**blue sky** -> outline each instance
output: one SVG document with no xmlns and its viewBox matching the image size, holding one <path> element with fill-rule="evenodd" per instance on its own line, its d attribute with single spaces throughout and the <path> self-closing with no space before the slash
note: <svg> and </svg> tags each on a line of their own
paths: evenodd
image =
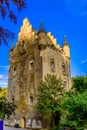
<svg viewBox="0 0 87 130">
<path fill-rule="evenodd" d="M 71 56 L 71 76 L 76 76 L 87 75 L 87 0 L 36 0 L 26 0 L 27 5 L 26 8 L 21 12 L 19 14 L 14 6 L 14 10 L 17 16 L 18 20 L 17 25 L 15 25 L 7 18 L 3 21 L 0 16 L 0 26 L 3 26 L 7 28 L 15 33 L 14 43 L 16 44 L 18 37 L 18 32 L 20 32 L 20 28 L 22 25 L 23 20 L 26 16 L 28 18 L 33 27 L 34 28 L 38 30 L 40 25 L 40 21 L 43 20 L 44 22 L 44 27 L 47 32 L 51 31 L 55 38 L 57 38 L 57 43 L 61 45 L 62 46 L 64 38 L 64 35 L 66 35 L 68 43 L 69 43 L 71 50 L 70 48 Z M 0 46 L 0 87 L 6 87 L 7 85 L 8 75 L 9 55 L 9 51 L 12 45 L 12 41 L 9 41 L 9 47 L 7 47 L 4 45 Z"/>
</svg>

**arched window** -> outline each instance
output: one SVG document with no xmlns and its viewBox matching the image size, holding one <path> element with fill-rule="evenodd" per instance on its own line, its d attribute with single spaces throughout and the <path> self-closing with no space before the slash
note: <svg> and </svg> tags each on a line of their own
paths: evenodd
<svg viewBox="0 0 87 130">
<path fill-rule="evenodd" d="M 30 98 L 29 96 L 30 100 L 30 104 L 33 104 L 33 95 L 34 94 L 30 93 Z"/>
<path fill-rule="evenodd" d="M 15 72 L 13 72 L 15 76 L 16 74 L 16 67 L 14 67 L 13 71 Z"/>
<path fill-rule="evenodd" d="M 51 59 L 50 61 L 50 65 L 51 71 L 54 71 L 55 67 L 55 64 L 54 59 Z"/>
<path fill-rule="evenodd" d="M 62 72 L 65 72 L 65 65 L 66 64 L 62 63 Z"/>
<path fill-rule="evenodd" d="M 34 69 L 34 61 L 30 61 L 29 64 L 29 69 L 32 73 Z"/>
</svg>

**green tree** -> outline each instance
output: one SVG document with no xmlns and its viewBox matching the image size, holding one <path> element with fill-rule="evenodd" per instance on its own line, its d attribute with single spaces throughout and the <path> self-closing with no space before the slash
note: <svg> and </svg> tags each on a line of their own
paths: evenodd
<svg viewBox="0 0 87 130">
<path fill-rule="evenodd" d="M 4 115 L 7 115 L 7 118 L 10 118 L 10 114 L 11 116 L 15 111 L 15 110 L 17 107 L 14 102 L 8 102 L 6 99 L 6 103 L 4 107 Z"/>
<path fill-rule="evenodd" d="M 87 91 L 87 76 L 82 76 L 78 77 L 72 78 L 73 84 L 72 89 L 73 89 L 78 92 L 80 92 Z"/>
<path fill-rule="evenodd" d="M 61 114 L 61 101 L 63 97 L 64 91 L 64 85 L 62 83 L 61 79 L 57 79 L 56 76 L 47 75 L 44 79 L 44 81 L 41 81 L 39 86 L 38 89 L 38 96 L 37 94 L 38 102 L 37 109 L 38 109 L 43 118 L 43 119 L 45 126 L 43 127 L 48 127 L 52 126 L 50 127 L 58 126 L 59 124 L 59 122 Z"/>
<path fill-rule="evenodd" d="M 62 114 L 61 123 L 62 126 L 74 128 L 72 129 L 77 130 L 82 130 L 86 127 L 87 129 L 87 115 L 86 117 L 87 113 L 87 76 L 83 77 L 79 77 L 73 78 L 73 86 L 71 91 L 70 89 L 70 91 L 66 93 L 65 97 L 63 98 L 62 105 L 63 109 L 64 109 Z"/>
<path fill-rule="evenodd" d="M 16 24 L 17 22 L 17 18 L 15 12 L 13 11 L 16 4 L 18 11 L 21 11 L 25 6 L 26 5 L 25 0 L 0 0 L 0 14 L 2 18 L 3 19 L 7 18 L 7 17 Z M 14 33 L 13 33 L 7 29 L 3 27 L 0 26 L 0 45 L 3 43 L 7 45 L 8 45 L 7 39 L 8 40 L 9 39 L 13 39 L 14 35 Z"/>
<path fill-rule="evenodd" d="M 75 130 L 83 130 L 84 128 L 87 124 L 87 115 L 86 117 L 87 113 L 87 92 L 83 92 L 85 93 L 73 93 L 75 94 L 71 93 L 66 96 L 67 97 L 63 99 L 63 105 L 64 111 L 62 121 L 62 125 L 65 126 L 73 128 Z"/>
<path fill-rule="evenodd" d="M 0 117 L 1 119 L 4 118 L 4 114 L 5 116 L 4 111 L 4 110 L 6 103 L 6 98 L 7 92 L 7 88 L 0 88 Z"/>
<path fill-rule="evenodd" d="M 6 118 L 5 117 L 6 114 L 8 118 L 9 118 L 11 114 L 15 111 L 16 107 L 17 106 L 13 103 L 15 102 L 8 102 L 6 98 L 7 94 L 7 88 L 0 88 L 0 118 L 2 119 Z"/>
</svg>

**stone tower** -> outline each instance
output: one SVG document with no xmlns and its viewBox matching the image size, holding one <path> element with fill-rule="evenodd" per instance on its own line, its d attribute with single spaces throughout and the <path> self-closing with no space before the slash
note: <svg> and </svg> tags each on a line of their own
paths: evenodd
<svg viewBox="0 0 87 130">
<path fill-rule="evenodd" d="M 24 120 L 25 120 L 29 123 L 25 125 L 28 127 L 30 124 L 32 128 L 34 125 L 35 127 L 35 120 L 37 120 L 38 111 L 34 110 L 34 108 L 33 108 L 37 102 L 36 96 L 35 96 L 37 93 L 37 88 L 40 81 L 44 79 L 44 76 L 48 75 L 46 74 L 57 75 L 58 79 L 60 76 L 62 80 L 65 85 L 67 91 L 68 90 L 71 88 L 70 63 L 70 48 L 66 40 L 66 37 L 64 37 L 64 43 L 61 49 L 57 42 L 56 44 L 56 40 L 54 37 L 50 32 L 46 33 L 44 29 L 42 23 L 39 31 L 33 29 L 27 18 L 26 17 L 23 21 L 23 24 L 18 35 L 18 40 L 15 48 L 14 45 L 12 45 L 12 49 L 10 51 L 9 66 L 9 70 L 8 89 L 8 99 L 10 102 L 13 101 L 17 104 L 18 108 L 15 112 L 14 117 L 17 121 Z M 22 128 L 23 123 L 19 123 L 19 124 Z"/>
</svg>

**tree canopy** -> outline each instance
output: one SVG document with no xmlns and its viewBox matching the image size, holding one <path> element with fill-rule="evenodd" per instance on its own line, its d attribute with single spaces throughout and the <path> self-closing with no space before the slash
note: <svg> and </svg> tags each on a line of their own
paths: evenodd
<svg viewBox="0 0 87 130">
<path fill-rule="evenodd" d="M 71 80 L 73 80 L 73 84 L 72 89 L 75 89 L 75 91 L 80 92 L 84 92 L 86 90 L 87 92 L 87 76 L 79 76 L 81 77 L 76 77 Z"/>
<path fill-rule="evenodd" d="M 4 109 L 6 104 L 6 100 L 7 88 L 0 88 L 0 118 L 4 118 Z"/>
<path fill-rule="evenodd" d="M 7 88 L 0 88 L 0 119 L 4 119 L 5 118 L 5 114 L 8 116 L 6 117 L 10 117 L 10 116 L 15 110 L 16 106 L 12 100 L 12 102 L 8 102 L 6 98 L 7 96 Z"/>
<path fill-rule="evenodd" d="M 79 77 L 73 78 L 73 86 L 71 91 L 70 89 L 70 91 L 66 93 L 65 97 L 64 97 L 62 102 L 62 106 L 64 110 L 63 114 L 62 112 L 61 125 L 63 126 L 73 128 L 75 130 L 84 130 L 82 129 L 87 128 L 87 76 L 83 77 Z"/>
<path fill-rule="evenodd" d="M 45 81 L 41 81 L 39 86 L 38 89 L 38 96 L 37 94 L 38 99 L 38 103 L 37 107 L 43 118 L 44 123 L 46 126 L 43 127 L 47 127 L 47 124 L 49 127 L 51 124 L 52 128 L 54 126 L 58 126 L 60 118 L 61 112 L 61 101 L 63 97 L 64 91 L 64 85 L 62 83 L 61 79 L 57 79 L 56 76 L 47 75 L 44 80 Z"/>
</svg>

